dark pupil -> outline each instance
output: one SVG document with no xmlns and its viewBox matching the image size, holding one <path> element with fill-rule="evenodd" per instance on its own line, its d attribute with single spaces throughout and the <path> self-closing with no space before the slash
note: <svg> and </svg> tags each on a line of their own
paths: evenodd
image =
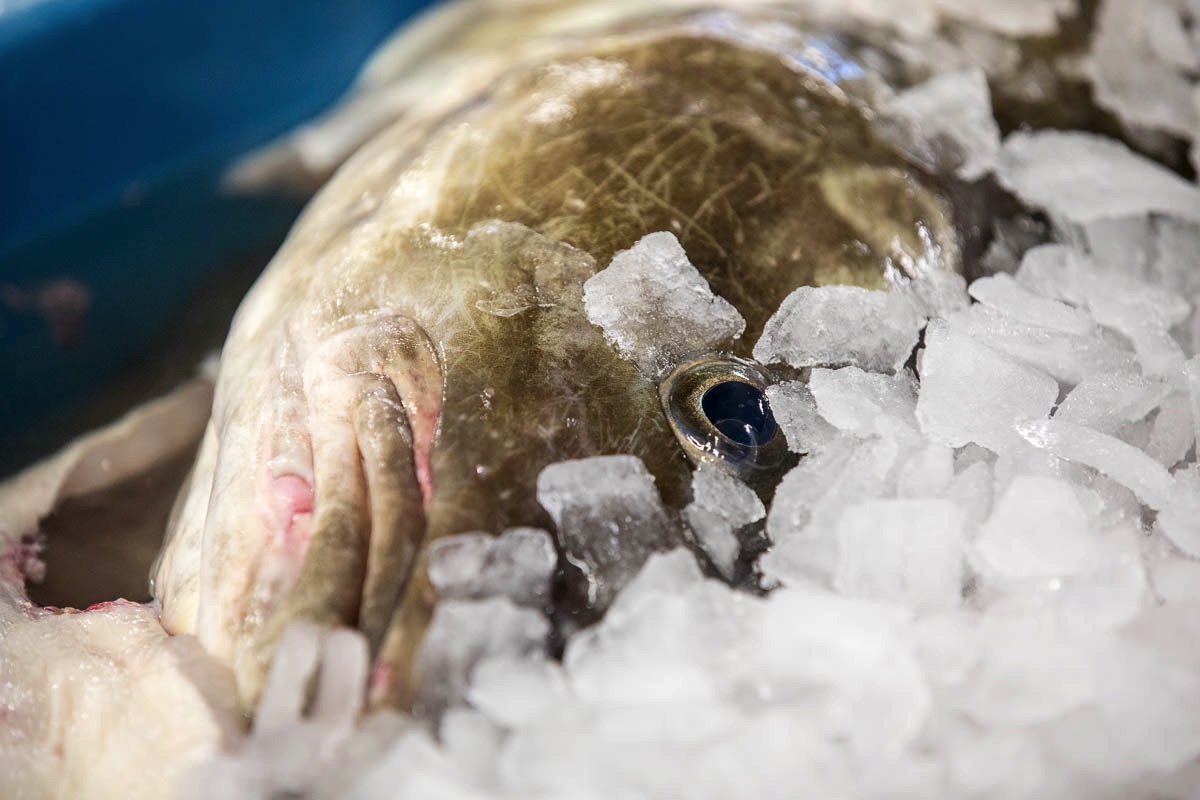
<svg viewBox="0 0 1200 800">
<path fill-rule="evenodd" d="M 724 436 L 741 445 L 756 446 L 770 441 L 776 433 L 777 426 L 765 395 L 756 386 L 738 381 L 725 381 L 711 386 L 701 398 L 701 407 L 706 417 Z"/>
</svg>

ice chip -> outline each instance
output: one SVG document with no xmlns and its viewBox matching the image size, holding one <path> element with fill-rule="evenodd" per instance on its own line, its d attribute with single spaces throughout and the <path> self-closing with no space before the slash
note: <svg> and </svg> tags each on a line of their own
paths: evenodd
<svg viewBox="0 0 1200 800">
<path fill-rule="evenodd" d="M 653 378 L 662 375 L 689 354 L 717 349 L 720 345 L 740 336 L 745 327 L 744 321 L 733 306 L 713 293 L 704 279 L 690 262 L 676 237 L 669 231 L 647 234 L 631 248 L 617 253 L 608 267 L 588 279 L 584 285 L 584 306 L 590 321 L 602 329 L 606 337 L 624 357 L 634 362 L 645 375 Z"/>
<path fill-rule="evenodd" d="M 542 659 L 531 659 L 503 656 L 485 660 L 476 665 L 466 697 L 473 706 L 479 709 L 498 725 L 511 728 L 527 724 L 541 714 L 553 711 L 556 705 L 562 702 L 567 691 L 560 664 Z"/>
<path fill-rule="evenodd" d="M 1153 218 L 1155 233 L 1154 249 L 1156 256 L 1152 273 L 1154 281 L 1170 290 L 1194 301 L 1200 290 L 1200 272 L 1197 268 L 1200 263 L 1200 224 L 1171 217 Z M 1193 340 L 1192 353 L 1198 349 Z M 1200 102 L 1200 90 L 1196 95 Z"/>
<path fill-rule="evenodd" d="M 431 624 L 418 650 L 415 669 L 419 679 L 421 704 L 427 708 L 438 712 L 463 702 L 471 671 L 480 660 L 488 657 L 505 656 L 522 657 L 544 652 L 550 623 L 541 612 L 516 606 L 509 599 L 500 597 L 477 601 L 445 600 L 436 606 Z"/>
<path fill-rule="evenodd" d="M 734 580 L 736 566 L 741 550 L 741 543 L 736 533 L 736 528 L 719 514 L 701 506 L 691 504 L 684 509 L 684 518 L 696 541 L 722 577 L 729 581 Z"/>
<path fill-rule="evenodd" d="M 1150 435 L 1144 447 L 1145 452 L 1165 467 L 1171 468 L 1184 459 L 1194 442 L 1194 432 L 1193 411 L 1188 394 L 1181 392 L 1173 392 L 1163 400 L 1154 419 Z"/>
<path fill-rule="evenodd" d="M 693 500 L 683 511 L 689 527 L 722 576 L 731 581 L 741 545 L 737 535 L 740 530 L 764 518 L 766 511 L 761 501 L 751 488 L 723 470 L 704 462 L 694 471 L 692 480 Z"/>
<path fill-rule="evenodd" d="M 899 146 L 922 161 L 944 172 L 951 172 L 963 180 L 973 181 L 990 172 L 995 163 L 1000 145 L 999 128 L 992 114 L 987 78 L 982 69 L 974 68 L 968 70 L 938 74 L 913 88 L 900 92 L 886 107 L 882 113 L 895 120 Z"/>
<path fill-rule="evenodd" d="M 1133 372 L 1105 373 L 1092 373 L 1069 392 L 1067 396 L 1055 411 L 1054 418 L 1067 421 L 1114 435 L 1127 423 L 1143 419 L 1162 403 L 1171 390 L 1164 381 L 1151 379 Z"/>
<path fill-rule="evenodd" d="M 892 290 L 907 299 L 921 317 L 927 318 L 944 317 L 954 312 L 963 310 L 970 305 L 970 299 L 965 278 L 960 274 L 940 269 L 931 269 L 923 271 L 906 284 Z"/>
<path fill-rule="evenodd" d="M 599 609 L 605 608 L 616 594 L 635 574 L 652 552 L 671 549 L 681 542 L 680 532 L 662 504 L 652 476 L 638 457 L 617 455 L 596 457 L 556 463 L 544 468 L 537 480 L 537 498 L 555 522 L 559 544 L 568 560 L 580 569 L 588 580 L 589 602 Z"/>
<path fill-rule="evenodd" d="M 548 600 L 550 581 L 557 563 L 553 541 L 547 532 L 534 528 L 512 528 L 497 537 L 488 534 L 471 533 L 441 538 L 430 544 L 428 572 L 431 582 L 442 598 L 465 599 L 479 599 L 503 595 L 519 604 L 542 608 Z"/>
<path fill-rule="evenodd" d="M 1193 427 L 1193 435 L 1198 447 L 1200 447 L 1200 356 L 1195 356 L 1185 363 L 1182 369 L 1188 393 L 1190 409 Z"/>
<path fill-rule="evenodd" d="M 1200 675 L 1162 656 L 1161 652 L 1143 645 L 1113 638 L 1099 643 L 1094 663 L 1096 694 L 1094 704 L 1055 731 L 1053 751 L 1072 767 L 1094 774 L 1136 775 L 1145 771 L 1168 771 L 1196 757 L 1200 752 L 1200 715 L 1195 714 L 1200 705 Z"/>
<path fill-rule="evenodd" d="M 934 4 L 942 14 L 969 25 L 981 27 L 1013 37 L 1034 36 L 1046 36 L 1056 33 L 1059 28 L 1059 17 L 1068 18 L 1076 12 L 1076 0 L 1013 0 L 1003 3 L 991 2 L 987 0 L 935 0 Z"/>
<path fill-rule="evenodd" d="M 1083 281 L 1085 299 L 1093 317 L 1098 323 L 1121 333 L 1131 341 L 1145 372 L 1154 375 L 1164 375 L 1178 370 L 1185 360 L 1183 350 L 1171 335 L 1170 328 L 1183 320 L 1190 311 L 1189 305 L 1178 295 L 1161 287 L 1147 284 L 1115 274 L 1092 270 L 1088 280 Z"/>
<path fill-rule="evenodd" d="M 964 730 L 945 740 L 949 748 L 949 773 L 955 789 L 951 796 L 962 797 L 1036 797 L 1044 787 L 1045 767 L 1038 743 L 1026 735 L 1003 730 L 973 731 Z"/>
<path fill-rule="evenodd" d="M 917 424 L 914 415 L 917 384 L 911 373 L 905 370 L 893 375 L 867 373 L 855 366 L 834 370 L 817 368 L 812 371 L 808 385 L 822 417 L 840 430 L 859 435 L 894 435 L 898 429 L 915 430 Z"/>
<path fill-rule="evenodd" d="M 898 471 L 896 490 L 897 496 L 913 498 L 941 496 L 946 493 L 954 478 L 954 451 L 947 446 L 935 443 L 928 443 L 918 448 L 912 455 L 905 459 Z"/>
<path fill-rule="evenodd" d="M 1190 464 L 1185 468 L 1180 470 L 1173 476 L 1172 491 L 1165 506 L 1161 508 L 1156 524 L 1159 530 L 1174 544 L 1181 550 L 1194 558 L 1200 558 L 1200 465 Z"/>
<path fill-rule="evenodd" d="M 960 606 L 962 594 L 963 566 L 962 513 L 948 500 L 880 500 L 863 503 L 846 508 L 838 523 L 838 559 L 833 586 L 843 594 L 877 601 L 893 603 L 917 610 L 951 609 Z"/>
<path fill-rule="evenodd" d="M 802 381 L 787 381 L 767 387 L 766 394 L 776 420 L 785 437 L 790 451 L 803 454 L 818 451 L 837 435 L 837 429 L 826 421 L 817 410 L 816 402 L 807 384 Z"/>
<path fill-rule="evenodd" d="M 1098 560 L 1098 541 L 1090 529 L 1088 515 L 1069 484 L 1056 478 L 1035 476 L 1017 476 L 999 500 L 991 515 L 983 525 L 972 547 L 974 563 L 987 575 L 1012 580 L 1061 577 L 1082 574 Z"/>
<path fill-rule="evenodd" d="M 964 530 L 967 538 L 973 537 L 977 528 L 989 514 L 992 506 L 994 483 L 993 467 L 990 462 L 976 461 L 965 466 L 957 473 L 941 495 L 953 502 L 964 512 Z"/>
<path fill-rule="evenodd" d="M 994 618 L 990 615 L 983 620 L 977 672 L 959 694 L 958 703 L 962 711 L 977 722 L 986 726 L 1020 726 L 1053 720 L 1089 702 L 1096 694 L 1095 666 L 1082 643 L 1066 638 L 1048 625 L 1019 616 Z"/>
<path fill-rule="evenodd" d="M 1171 505 L 1176 483 L 1165 468 L 1141 450 L 1114 437 L 1074 423 L 1055 419 L 1039 419 L 1021 422 L 1016 428 L 1026 440 L 1060 458 L 1086 465 L 1110 477 L 1134 492 L 1140 500 L 1152 509 L 1161 510 Z"/>
<path fill-rule="evenodd" d="M 1087 66 L 1098 104 L 1115 112 L 1130 129 L 1160 129 L 1182 137 L 1194 136 L 1200 116 L 1192 101 L 1194 69 L 1183 68 L 1173 56 L 1171 39 L 1178 41 L 1178 30 L 1170 23 L 1164 24 L 1162 10 L 1175 17 L 1184 8 L 1173 9 L 1160 0 L 1111 0 L 1100 5 Z M 1197 49 L 1193 42 L 1192 58 Z"/>
<path fill-rule="evenodd" d="M 1077 272 L 1073 266 L 1081 254 L 1070 245 L 1057 243 L 1033 246 L 1025 252 L 1020 261 L 1016 274 L 1017 281 L 1037 295 L 1063 300 L 1073 305 L 1082 305 L 1084 301 L 1083 289 L 1079 284 Z"/>
<path fill-rule="evenodd" d="M 1058 301 L 1037 295 L 1019 283 L 1011 275 L 999 274 L 994 276 L 981 278 L 970 285 L 969 292 L 977 301 L 1018 321 L 1041 327 L 1078 335 L 1088 335 L 1096 325 L 1087 313 Z"/>
<path fill-rule="evenodd" d="M 975 442 L 999 453 L 1013 449 L 1018 438 L 1013 427 L 1016 421 L 1046 417 L 1058 397 L 1058 385 L 1052 378 L 999 353 L 952 329 L 936 319 L 929 326 L 921 369 L 921 385 L 915 413 L 925 434 L 935 441 L 955 447 Z"/>
<path fill-rule="evenodd" d="M 976 304 L 967 310 L 950 316 L 946 322 L 952 329 L 1018 361 L 1042 371 L 1059 381 L 1072 385 L 1094 372 L 1126 372 L 1137 369 L 1134 354 L 1114 335 L 1098 328 L 1092 335 L 1082 336 L 1029 324 L 1007 316 L 983 304 Z"/>
<path fill-rule="evenodd" d="M 836 525 L 844 509 L 849 505 L 883 496 L 888 492 L 897 455 L 895 444 L 875 438 L 857 441 L 850 437 L 839 437 L 824 450 L 808 457 L 783 477 L 768 512 L 766 529 L 773 546 L 759 558 L 759 565 L 765 577 L 779 582 L 816 581 L 825 584 L 831 579 L 836 566 L 838 549 Z"/>
<path fill-rule="evenodd" d="M 651 554 L 635 576 L 620 594 L 609 615 L 610 620 L 617 619 L 622 612 L 636 607 L 643 597 L 661 595 L 683 595 L 690 589 L 705 580 L 694 555 L 685 548 L 677 548 L 670 551 Z"/>
<path fill-rule="evenodd" d="M 1200 48 L 1193 32 L 1189 31 L 1190 25 L 1184 20 L 1191 15 L 1187 12 L 1185 2 L 1160 2 L 1154 3 L 1149 7 L 1146 20 L 1146 27 L 1148 43 L 1160 60 L 1189 73 L 1200 72 Z M 1195 5 L 1191 6 L 1194 14 Z"/>
<path fill-rule="evenodd" d="M 896 372 L 904 365 L 916 344 L 924 320 L 908 300 L 897 293 L 874 291 L 852 286 L 827 286 L 823 287 L 800 287 L 784 299 L 776 313 L 769 319 L 753 352 L 755 358 L 765 364 L 784 363 L 794 367 L 853 365 L 872 372 Z"/>
<path fill-rule="evenodd" d="M 1150 269 L 1155 256 L 1156 237 L 1152 220 L 1147 216 L 1118 218 L 1101 218 L 1077 227 L 1073 234 L 1068 232 L 1067 239 L 1080 239 L 1089 259 L 1109 275 L 1116 274 L 1144 280 Z"/>
<path fill-rule="evenodd" d="M 1200 187 L 1189 183 L 1167 168 L 1134 153 L 1120 142 L 1090 133 L 1046 130 L 1037 132 L 1014 132 L 1005 140 L 996 173 L 1002 183 L 1028 204 L 1047 210 L 1054 216 L 1075 223 L 1085 223 L 1097 219 L 1157 213 L 1168 214 L 1192 221 L 1200 221 Z"/>
</svg>

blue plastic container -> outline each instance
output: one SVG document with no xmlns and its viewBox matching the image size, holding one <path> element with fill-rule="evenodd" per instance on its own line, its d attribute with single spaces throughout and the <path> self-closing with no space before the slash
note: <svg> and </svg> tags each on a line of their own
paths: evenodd
<svg viewBox="0 0 1200 800">
<path fill-rule="evenodd" d="M 371 51 L 429 0 L 178 0 L 21 0 L 0 6 L 0 476 L 59 446 L 83 424 L 96 422 L 83 411 L 114 378 L 133 369 L 197 298 L 198 286 L 214 292 L 223 265 L 268 253 L 277 244 L 299 209 L 299 202 L 283 198 L 231 199 L 216 192 L 221 170 L 237 156 L 315 115 L 344 92 Z M 75 325 L 71 305 L 87 308 Z"/>
</svg>

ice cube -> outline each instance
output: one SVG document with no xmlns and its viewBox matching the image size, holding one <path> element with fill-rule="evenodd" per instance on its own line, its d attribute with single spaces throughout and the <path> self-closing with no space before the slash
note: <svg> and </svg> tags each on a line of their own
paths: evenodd
<svg viewBox="0 0 1200 800">
<path fill-rule="evenodd" d="M 1200 225 L 1171 217 L 1159 217 L 1153 219 L 1155 234 L 1154 250 L 1156 255 L 1153 271 L 1153 280 L 1166 288 L 1194 301 L 1200 289 L 1200 246 Z M 1200 91 L 1196 96 L 1200 100 Z"/>
<path fill-rule="evenodd" d="M 1172 491 L 1165 506 L 1161 507 L 1156 526 L 1166 537 L 1182 551 L 1195 558 L 1200 558 L 1200 465 L 1193 463 L 1175 473 L 1170 484 Z"/>
<path fill-rule="evenodd" d="M 1000 274 L 993 276 L 981 278 L 970 285 L 969 294 L 981 303 L 1015 320 L 1039 327 L 1048 328 L 1070 334 L 1087 335 L 1093 331 L 1095 324 L 1087 313 L 1058 301 L 1037 295 L 1018 282 L 1011 275 Z"/>
<path fill-rule="evenodd" d="M 584 306 L 589 320 L 603 330 L 606 337 L 624 357 L 634 362 L 642 373 L 653 379 L 662 375 L 691 353 L 714 350 L 740 336 L 746 324 L 732 305 L 712 292 L 704 278 L 690 262 L 676 237 L 670 231 L 647 234 L 631 248 L 617 253 L 608 267 L 598 272 L 584 283 Z"/>
<path fill-rule="evenodd" d="M 624 615 L 637 615 L 640 603 L 647 599 L 653 600 L 663 595 L 678 596 L 689 594 L 691 589 L 706 581 L 693 554 L 685 548 L 677 548 L 671 551 L 651 554 L 631 582 L 621 591 L 606 617 L 609 622 L 615 622 Z"/>
<path fill-rule="evenodd" d="M 906 284 L 891 290 L 904 296 L 922 318 L 944 317 L 954 312 L 963 310 L 970 305 L 970 299 L 965 278 L 960 274 L 941 269 L 931 269 L 923 271 Z"/>
<path fill-rule="evenodd" d="M 1145 20 L 1148 43 L 1160 60 L 1188 73 L 1200 72 L 1200 50 L 1194 37 L 1188 29 L 1192 26 L 1184 20 L 1191 16 L 1186 9 L 1185 2 L 1155 2 L 1147 10 L 1147 16 Z M 1194 14 L 1195 5 L 1191 6 Z"/>
<path fill-rule="evenodd" d="M 856 441 L 849 437 L 839 437 L 824 450 L 805 458 L 782 479 L 768 513 L 766 531 L 774 546 L 761 556 L 758 562 L 765 578 L 786 582 L 817 581 L 825 584 L 831 579 L 837 560 L 837 522 L 847 505 L 883 496 L 889 489 L 898 452 L 893 443 L 874 438 Z"/>
<path fill-rule="evenodd" d="M 1012 727 L 1050 721 L 1086 704 L 1097 695 L 1094 665 L 1083 643 L 1065 637 L 1047 620 L 1037 617 L 989 615 L 983 618 L 979 632 L 980 646 L 977 669 L 967 684 L 956 694 L 955 704 L 967 715 L 983 726 Z"/>
<path fill-rule="evenodd" d="M 618 597 L 601 623 L 570 637 L 563 660 L 571 690 L 583 700 L 597 705 L 622 705 L 634 703 L 711 701 L 721 689 L 722 676 L 715 667 L 744 634 L 732 618 L 740 602 L 728 586 L 703 579 L 690 552 L 684 550 L 653 556 L 635 580 Z"/>
<path fill-rule="evenodd" d="M 1107 475 L 1133 491 L 1145 504 L 1154 509 L 1164 509 L 1171 505 L 1175 482 L 1165 468 L 1142 451 L 1114 437 L 1074 423 L 1055 419 L 1040 419 L 1021 422 L 1016 428 L 1026 440 L 1060 458 L 1086 465 Z"/>
<path fill-rule="evenodd" d="M 534 528 L 511 528 L 498 537 L 482 533 L 468 533 L 437 539 L 429 546 L 428 576 L 441 598 L 464 599 L 480 599 L 497 596 L 505 596 L 519 604 L 542 608 L 548 600 L 550 580 L 557 564 L 557 557 L 552 539 L 547 532 Z"/>
<path fill-rule="evenodd" d="M 1053 607 L 1061 629 L 1082 635 L 1090 635 L 1117 630 L 1128 623 L 1146 606 L 1149 599 L 1149 583 L 1139 552 L 1139 543 L 1146 533 L 1140 522 L 1124 521 L 1098 531 L 1094 522 L 1096 554 L 1092 565 L 1085 573 L 1059 581 L 1055 579 L 1043 581 L 1040 593 L 1035 582 L 1025 598 L 1034 605 L 1046 601 Z"/>
<path fill-rule="evenodd" d="M 928 443 L 918 449 L 903 462 L 898 472 L 896 490 L 897 496 L 912 498 L 941 496 L 946 493 L 954 478 L 954 451 L 947 446 L 935 443 Z"/>
<path fill-rule="evenodd" d="M 505 656 L 486 659 L 475 666 L 467 694 L 469 702 L 488 716 L 493 722 L 504 727 L 513 728 L 528 724 L 540 715 L 551 711 L 566 699 L 567 689 L 561 666 L 555 662 L 534 658 L 517 658 Z"/>
<path fill-rule="evenodd" d="M 1058 397 L 1058 385 L 1052 378 L 999 353 L 952 329 L 944 322 L 935 320 L 930 323 L 925 340 L 926 346 L 921 364 L 921 386 L 916 408 L 916 416 L 925 434 L 935 441 L 955 447 L 974 442 L 997 452 L 1004 452 L 1020 445 L 1013 427 L 1016 421 L 1046 417 Z"/>
<path fill-rule="evenodd" d="M 1149 439 L 1144 447 L 1145 452 L 1165 467 L 1171 468 L 1184 459 L 1194 442 L 1193 410 L 1191 400 L 1185 392 L 1173 392 L 1163 400 L 1154 419 Z"/>
<path fill-rule="evenodd" d="M 1044 36 L 1056 33 L 1059 28 L 1059 18 L 1069 18 L 1076 13 L 1076 0 L 1016 0 L 1004 3 L 995 3 L 988 0 L 935 0 L 934 4 L 942 14 L 968 25 L 981 27 L 1013 37 Z"/>
<path fill-rule="evenodd" d="M 1089 336 L 1081 336 L 1028 324 L 1006 316 L 982 304 L 977 304 L 967 310 L 947 318 L 946 323 L 953 329 L 995 350 L 1041 371 L 1066 384 L 1077 384 L 1087 375 L 1096 372 L 1131 372 L 1137 369 L 1134 354 L 1114 335 L 1102 329 Z"/>
<path fill-rule="evenodd" d="M 614 455 L 559 462 L 542 469 L 537 482 L 537 499 L 554 520 L 559 543 L 568 560 L 582 571 L 588 582 L 588 598 L 593 607 L 606 608 L 615 595 L 635 574 L 652 552 L 671 549 L 681 542 L 680 531 L 663 506 L 652 476 L 638 457 Z"/>
<path fill-rule="evenodd" d="M 1088 376 L 1071 391 L 1055 411 L 1054 418 L 1071 422 L 1106 433 L 1115 435 L 1123 425 L 1144 418 L 1162 403 L 1171 390 L 1165 382 L 1148 378 L 1133 372 L 1113 373 L 1094 373 Z"/>
<path fill-rule="evenodd" d="M 914 414 L 917 384 L 914 377 L 905 369 L 894 375 L 867 373 L 856 367 L 847 367 L 838 370 L 812 369 L 808 385 L 822 417 L 840 430 L 858 435 L 898 435 L 904 432 L 915 432 L 916 424 Z"/>
<path fill-rule="evenodd" d="M 1080 238 L 1083 249 L 1087 251 L 1089 259 L 1104 272 L 1132 277 L 1141 280 L 1148 276 L 1155 256 L 1156 238 L 1152 221 L 1147 215 L 1137 217 L 1105 218 L 1092 221 L 1079 227 L 1077 234 L 1067 238 Z"/>
<path fill-rule="evenodd" d="M 918 610 L 958 608 L 962 597 L 963 565 L 962 512 L 949 501 L 934 499 L 916 500 L 879 500 L 854 505 L 844 511 L 838 523 L 838 560 L 834 580 L 835 589 L 847 595 L 897 604 Z"/>
<path fill-rule="evenodd" d="M 785 363 L 793 367 L 854 365 L 868 371 L 898 371 L 908 359 L 917 342 L 924 320 L 908 300 L 897 293 L 874 291 L 852 286 L 827 286 L 823 287 L 800 287 L 784 299 L 776 313 L 769 319 L 753 352 L 755 358 L 764 364 Z"/>
<path fill-rule="evenodd" d="M 788 587 L 771 593 L 761 605 L 759 614 L 745 625 L 755 633 L 748 652 L 754 659 L 755 676 L 771 688 L 770 697 L 813 698 L 796 710 L 824 723 L 817 729 L 826 737 L 847 741 L 858 755 L 872 760 L 902 750 L 921 728 L 930 712 L 931 692 L 908 636 L 911 612 L 895 606 L 860 600 L 813 589 Z"/>
<path fill-rule="evenodd" d="M 1157 597 L 1167 604 L 1193 604 L 1200 603 L 1200 561 L 1180 555 L 1173 548 L 1169 552 L 1162 553 L 1147 561 L 1150 582 Z M 1200 644 L 1200 637 L 1195 641 Z"/>
<path fill-rule="evenodd" d="M 1044 130 L 1036 132 L 1018 131 L 1008 136 L 1003 145 L 997 169 L 999 180 L 1025 202 L 1069 222 L 1084 223 L 1101 218 L 1133 216 L 1156 212 L 1200 222 L 1200 188 L 1186 181 L 1170 170 L 1133 152 L 1120 142 L 1099 135 L 1075 131 Z"/>
<path fill-rule="evenodd" d="M 1192 137 L 1198 125 L 1197 111 L 1192 102 L 1192 83 L 1186 70 L 1162 55 L 1163 26 L 1161 20 L 1157 24 L 1152 9 L 1161 4 L 1152 0 L 1122 0 L 1101 3 L 1086 67 L 1099 104 L 1115 112 L 1126 125 L 1135 129 L 1158 128 L 1183 137 Z"/>
<path fill-rule="evenodd" d="M 1098 561 L 1098 543 L 1090 528 L 1088 516 L 1069 483 L 1052 477 L 1020 476 L 1013 480 L 982 527 L 972 547 L 972 561 L 984 574 L 1006 580 L 1018 580 L 1079 575 Z"/>
<path fill-rule="evenodd" d="M 938 74 L 913 88 L 901 92 L 886 105 L 882 113 L 895 121 L 899 146 L 940 171 L 950 172 L 967 181 L 975 181 L 992 170 L 1000 147 L 1000 132 L 992 113 L 987 78 L 981 68 Z"/>
<path fill-rule="evenodd" d="M 914 621 L 912 633 L 917 655 L 930 682 L 938 689 L 961 685 L 970 674 L 978 660 L 977 614 L 963 609 L 946 612 L 933 612 L 919 616 Z"/>
<path fill-rule="evenodd" d="M 816 402 L 807 384 L 802 381 L 787 381 L 767 387 L 766 394 L 775 418 L 784 435 L 790 450 L 797 453 L 809 453 L 821 449 L 837 435 L 837 429 L 822 418 L 817 409 Z"/>
<path fill-rule="evenodd" d="M 1016 280 L 1036 294 L 1048 298 L 1058 298 L 1078 307 L 1084 303 L 1083 287 L 1079 285 L 1076 261 L 1082 256 L 1076 249 L 1066 244 L 1052 243 L 1032 247 L 1023 254 L 1016 275 Z"/>
<path fill-rule="evenodd" d="M 958 797 L 1037 797 L 1045 788 L 1043 782 L 1047 769 L 1038 743 L 1026 734 L 1001 730 L 968 730 L 959 730 L 957 735 L 947 738 L 949 775 L 955 790 L 950 795 Z"/>
<path fill-rule="evenodd" d="M 1182 321 L 1190 311 L 1189 305 L 1178 295 L 1161 287 L 1136 281 L 1116 273 L 1106 273 L 1094 269 L 1089 271 L 1089 280 L 1083 281 L 1085 299 L 1094 319 L 1100 324 L 1122 333 L 1132 342 L 1145 372 L 1156 376 L 1177 371 L 1185 359 L 1182 349 L 1170 334 L 1171 327 Z"/>
<path fill-rule="evenodd" d="M 692 481 L 693 501 L 683 511 L 689 527 L 722 576 L 729 580 L 734 578 L 734 570 L 741 546 L 737 535 L 740 530 L 764 518 L 766 511 L 761 501 L 751 488 L 723 470 L 703 461 L 694 472 Z"/>
<path fill-rule="evenodd" d="M 964 512 L 964 533 L 969 538 L 974 537 L 976 529 L 990 513 L 993 498 L 994 476 L 992 464 L 984 461 L 976 461 L 965 466 L 956 474 L 942 495 L 956 504 Z"/>
<path fill-rule="evenodd" d="M 1200 356 L 1194 356 L 1185 363 L 1182 369 L 1189 397 L 1189 404 L 1193 426 L 1193 435 L 1198 448 L 1200 448 Z"/>
<path fill-rule="evenodd" d="M 516 605 L 506 598 L 497 597 L 483 600 L 445 600 L 436 605 L 430 626 L 418 650 L 415 669 L 419 679 L 420 701 L 424 707 L 436 713 L 459 704 L 463 701 L 471 672 L 478 662 L 485 658 L 498 656 L 527 657 L 544 652 L 550 623 L 542 613 Z"/>
<path fill-rule="evenodd" d="M 1145 771 L 1165 772 L 1195 758 L 1200 750 L 1200 675 L 1162 656 L 1161 652 L 1144 645 L 1114 638 L 1098 642 L 1094 665 L 1096 690 L 1094 704 L 1081 714 L 1073 715 L 1069 725 L 1057 725 L 1053 744 L 1055 753 L 1072 767 L 1097 776 L 1132 776 Z"/>
<path fill-rule="evenodd" d="M 491 721 L 477 710 L 464 707 L 458 707 L 449 710 L 443 715 L 438 726 L 439 740 L 445 754 L 456 767 L 460 777 L 475 785 L 482 787 L 492 780 L 495 772 L 495 765 L 502 741 L 503 732 Z"/>
</svg>

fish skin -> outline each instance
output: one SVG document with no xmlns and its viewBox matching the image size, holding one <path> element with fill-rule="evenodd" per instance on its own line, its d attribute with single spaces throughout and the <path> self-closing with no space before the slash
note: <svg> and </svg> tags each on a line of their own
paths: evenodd
<svg viewBox="0 0 1200 800">
<path fill-rule="evenodd" d="M 418 113 L 391 126 L 353 156 L 311 204 L 239 310 L 224 349 L 210 427 L 153 577 L 164 624 L 170 631 L 195 633 L 209 653 L 233 667 L 244 708 L 254 707 L 278 636 L 291 619 L 368 626 L 380 670 L 372 697 L 378 703 L 411 706 L 419 679 L 412 660 L 437 599 L 422 564 L 423 547 L 436 538 L 466 531 L 549 524 L 533 492 L 539 470 L 555 461 L 619 452 L 643 459 L 668 506 L 686 503 L 691 471 L 659 402 L 657 388 L 617 355 L 582 311 L 582 284 L 588 277 L 649 232 L 672 231 L 714 291 L 737 307 L 747 326 L 731 353 L 745 357 L 782 299 L 798 286 L 848 283 L 882 289 L 899 262 L 958 269 L 959 245 L 948 194 L 876 136 L 862 99 L 844 85 L 760 41 L 757 25 L 788 18 L 727 15 L 718 33 L 689 16 L 648 21 L 584 41 L 513 72 L 432 125 Z M 831 53 L 836 40 L 809 37 Z"/>
</svg>

